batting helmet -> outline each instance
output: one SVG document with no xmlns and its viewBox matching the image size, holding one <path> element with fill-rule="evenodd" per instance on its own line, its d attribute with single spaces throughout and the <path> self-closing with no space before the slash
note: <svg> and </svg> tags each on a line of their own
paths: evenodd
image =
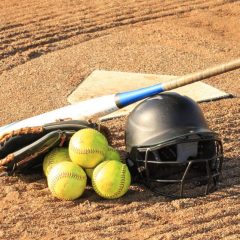
<svg viewBox="0 0 240 240">
<path fill-rule="evenodd" d="M 217 134 L 210 130 L 200 108 L 196 102 L 189 98 L 175 93 L 164 93 L 147 99 L 138 105 L 130 114 L 127 120 L 125 134 L 126 151 L 128 152 L 127 163 L 133 176 L 137 181 L 141 181 L 155 192 L 169 196 L 184 196 L 183 191 L 184 184 L 194 179 L 199 183 L 206 186 L 204 193 L 208 194 L 212 186 L 216 188 L 220 176 L 223 157 L 222 143 Z M 169 187 L 165 188 L 162 186 L 171 183 L 177 184 L 180 188 L 179 194 L 169 192 Z M 167 188 L 167 192 L 162 190 Z"/>
</svg>

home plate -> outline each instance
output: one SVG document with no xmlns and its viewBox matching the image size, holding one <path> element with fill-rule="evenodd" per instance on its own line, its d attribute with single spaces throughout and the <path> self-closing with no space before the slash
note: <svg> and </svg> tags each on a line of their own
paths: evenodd
<svg viewBox="0 0 240 240">
<path fill-rule="evenodd" d="M 71 93 L 68 98 L 68 102 L 72 104 L 81 101 L 91 98 L 128 91 L 135 90 L 139 88 L 147 87 L 153 85 L 166 82 L 178 76 L 167 75 L 149 74 L 122 72 L 113 71 L 95 70 Z M 182 95 L 188 96 L 198 102 L 209 101 L 224 98 L 232 96 L 231 95 L 207 84 L 200 81 L 169 91 L 172 92 L 176 92 Z M 126 115 L 140 102 L 138 102 L 101 118 L 101 120 L 109 119 L 125 115 Z"/>
</svg>

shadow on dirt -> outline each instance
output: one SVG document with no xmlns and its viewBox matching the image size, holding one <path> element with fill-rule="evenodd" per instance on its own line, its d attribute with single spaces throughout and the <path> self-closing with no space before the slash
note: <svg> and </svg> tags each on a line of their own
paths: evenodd
<svg viewBox="0 0 240 240">
<path fill-rule="evenodd" d="M 193 184 L 186 185 L 186 189 L 185 190 L 188 197 L 181 199 L 171 198 L 155 194 L 143 185 L 136 184 L 132 184 L 129 190 L 126 195 L 120 198 L 116 199 L 104 199 L 97 195 L 91 186 L 91 182 L 88 178 L 88 184 L 84 193 L 78 200 L 72 201 L 70 205 L 73 206 L 85 204 L 93 204 L 98 203 L 114 205 L 124 205 L 131 204 L 135 202 L 140 202 L 148 204 L 163 203 L 171 202 L 176 200 L 181 202 L 182 201 L 192 201 L 202 199 L 205 201 L 212 201 L 216 200 L 223 198 L 238 198 L 240 194 L 240 169 L 238 165 L 239 159 L 233 158 L 226 158 L 223 167 L 223 175 L 220 183 L 217 190 L 207 196 L 202 196 L 204 186 L 196 186 Z M 5 185 L 7 186 L 14 185 L 18 186 L 21 181 L 21 185 L 26 185 L 25 192 L 33 186 L 35 191 L 41 191 L 47 189 L 47 182 L 42 170 L 41 165 L 33 170 L 29 171 L 24 174 L 6 177 L 1 180 L 2 186 Z M 49 201 L 57 202 L 61 202 L 63 200 L 59 200 L 52 197 L 49 190 Z M 164 188 L 171 188 L 169 185 Z"/>
</svg>

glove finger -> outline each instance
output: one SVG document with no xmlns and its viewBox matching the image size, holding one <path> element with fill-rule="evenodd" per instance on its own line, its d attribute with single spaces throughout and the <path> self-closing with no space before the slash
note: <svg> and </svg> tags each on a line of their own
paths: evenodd
<svg viewBox="0 0 240 240">
<path fill-rule="evenodd" d="M 82 120 L 66 120 L 64 121 L 59 121 L 47 124 L 46 123 L 43 127 L 46 132 L 48 132 L 59 129 L 63 131 L 66 130 L 72 130 L 77 131 L 84 128 L 93 128 L 97 129 L 98 124 Z"/>
</svg>

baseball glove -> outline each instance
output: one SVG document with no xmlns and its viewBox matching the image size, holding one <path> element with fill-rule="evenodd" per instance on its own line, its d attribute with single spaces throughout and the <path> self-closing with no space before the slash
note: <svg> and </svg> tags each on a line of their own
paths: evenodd
<svg viewBox="0 0 240 240">
<path fill-rule="evenodd" d="M 48 124 L 42 126 L 34 127 L 28 127 L 13 131 L 2 136 L 0 136 L 0 176 L 7 175 L 11 175 L 14 173 L 21 173 L 28 172 L 37 166 L 41 165 L 43 161 L 44 156 L 51 150 L 55 147 L 60 146 L 66 146 L 68 143 L 72 135 L 77 131 L 84 128 L 93 128 L 101 131 L 105 135 L 109 134 L 106 127 L 102 127 L 95 123 L 77 120 L 71 120 L 69 121 L 61 121 Z"/>
</svg>

